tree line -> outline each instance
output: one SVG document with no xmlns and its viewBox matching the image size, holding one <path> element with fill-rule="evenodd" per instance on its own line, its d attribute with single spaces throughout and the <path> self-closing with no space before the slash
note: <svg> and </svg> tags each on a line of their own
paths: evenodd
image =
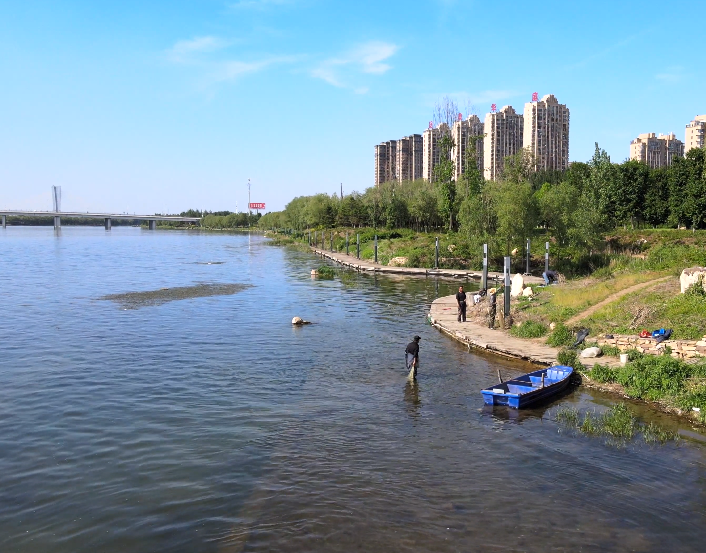
<svg viewBox="0 0 706 553">
<path fill-rule="evenodd" d="M 469 162 L 458 181 L 453 180 L 452 141 L 450 135 L 441 139 L 440 163 L 435 167 L 434 181 L 389 182 L 344 196 L 322 194 L 296 197 L 280 212 L 270 212 L 260 219 L 259 226 L 265 228 L 290 228 L 298 231 L 339 227 L 408 228 L 418 231 L 442 231 L 459 232 L 474 240 L 491 240 L 504 249 L 522 246 L 524 239 L 540 232 L 550 234 L 560 245 L 590 249 L 602 242 L 607 232 L 618 227 L 685 227 L 697 229 L 706 227 L 706 149 L 691 149 L 684 158 L 675 158 L 671 166 L 654 170 L 641 162 L 630 160 L 617 164 L 596 143 L 594 156 L 587 163 L 575 162 L 565 171 L 533 171 L 531 154 L 526 150 L 505 159 L 505 169 L 498 181 L 486 181 L 475 165 L 474 137 L 469 138 L 467 158 Z"/>
</svg>

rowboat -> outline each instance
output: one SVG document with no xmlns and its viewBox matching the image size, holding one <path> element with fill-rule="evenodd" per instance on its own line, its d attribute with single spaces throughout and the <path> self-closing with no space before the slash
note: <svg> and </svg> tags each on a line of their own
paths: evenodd
<svg viewBox="0 0 706 553">
<path fill-rule="evenodd" d="M 506 405 L 512 408 L 518 409 L 547 398 L 563 390 L 568 386 L 571 375 L 574 369 L 568 366 L 556 365 L 529 373 L 481 390 L 485 404 L 492 405 Z"/>
</svg>

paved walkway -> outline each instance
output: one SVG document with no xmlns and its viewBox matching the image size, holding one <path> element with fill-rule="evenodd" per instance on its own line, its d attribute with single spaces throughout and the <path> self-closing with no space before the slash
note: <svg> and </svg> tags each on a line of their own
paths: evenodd
<svg viewBox="0 0 706 553">
<path fill-rule="evenodd" d="M 480 281 L 482 278 L 482 271 L 471 271 L 456 269 L 431 269 L 387 266 L 367 260 L 362 259 L 358 259 L 354 256 L 339 252 L 332 252 L 311 247 L 312 251 L 318 255 L 359 271 L 366 271 L 384 274 L 392 274 L 418 276 L 439 276 L 449 278 L 457 278 L 470 279 Z M 544 280 L 540 277 L 528 276 L 524 277 L 525 284 L 543 284 Z M 504 274 L 497 272 L 488 272 L 488 279 L 494 281 L 501 281 Z"/>
<path fill-rule="evenodd" d="M 432 325 L 459 342 L 466 344 L 470 348 L 476 348 L 507 357 L 526 361 L 536 364 L 546 366 L 556 363 L 559 348 L 552 347 L 538 341 L 514 337 L 504 330 L 488 328 L 469 321 L 465 322 L 457 322 L 457 303 L 454 296 L 447 296 L 436 299 L 431 305 L 430 316 Z M 619 360 L 607 357 L 580 359 L 588 368 L 597 363 L 613 366 L 619 366 Z"/>
</svg>

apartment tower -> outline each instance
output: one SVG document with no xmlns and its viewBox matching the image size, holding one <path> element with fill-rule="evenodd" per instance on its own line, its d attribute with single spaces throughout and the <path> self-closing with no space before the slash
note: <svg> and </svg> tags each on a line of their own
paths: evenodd
<svg viewBox="0 0 706 553">
<path fill-rule="evenodd" d="M 484 126 L 477 115 L 469 115 L 466 120 L 459 120 L 453 124 L 452 132 L 452 136 L 454 144 L 452 152 L 452 157 L 454 164 L 454 178 L 457 182 L 466 169 L 467 159 L 467 151 L 475 146 L 475 164 L 479 171 L 483 172 L 483 142 Z M 473 142 L 471 142 L 472 137 L 476 137 Z"/>
<path fill-rule="evenodd" d="M 375 185 L 376 187 L 385 182 L 396 179 L 397 144 L 397 141 L 391 140 L 375 146 Z"/>
<path fill-rule="evenodd" d="M 403 138 L 397 141 L 396 154 L 396 172 L 397 180 L 401 182 L 414 180 L 422 178 L 423 164 L 423 139 L 421 134 L 415 134 Z"/>
<path fill-rule="evenodd" d="M 684 145 L 685 147 L 685 153 L 694 148 L 702 148 L 706 145 L 706 141 L 705 137 L 706 133 L 706 115 L 698 115 L 686 126 L 685 141 Z"/>
<path fill-rule="evenodd" d="M 483 143 L 484 176 L 486 180 L 495 180 L 502 174 L 505 158 L 516 154 L 523 148 L 523 115 L 517 114 L 511 106 L 504 106 L 500 111 L 486 114 L 484 125 L 485 137 Z"/>
<path fill-rule="evenodd" d="M 556 170 L 563 171 L 569 168 L 569 123 L 570 113 L 566 105 L 559 103 L 555 95 L 545 95 L 542 99 L 526 103 L 524 109 L 523 147 L 533 155 L 535 171 L 544 170 Z"/>
<path fill-rule="evenodd" d="M 655 133 L 642 133 L 630 143 L 630 159 L 640 161 L 647 164 L 650 168 L 654 169 L 671 165 L 674 157 L 684 155 L 684 143 L 677 139 L 674 133 L 656 136 Z"/>
<path fill-rule="evenodd" d="M 426 129 L 423 134 L 423 155 L 422 178 L 428 181 L 434 181 L 434 169 L 440 160 L 440 142 L 443 136 L 450 134 L 450 129 L 446 123 L 441 123 L 435 128 Z"/>
</svg>

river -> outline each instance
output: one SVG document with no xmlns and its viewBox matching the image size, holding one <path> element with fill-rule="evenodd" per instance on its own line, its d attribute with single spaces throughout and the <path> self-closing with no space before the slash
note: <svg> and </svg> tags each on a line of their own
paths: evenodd
<svg viewBox="0 0 706 553">
<path fill-rule="evenodd" d="M 41 226 L 0 229 L 0 550 L 4 552 L 91 552 L 390 551 L 429 552 L 476 551 L 703 551 L 706 538 L 706 451 L 700 434 L 672 418 L 632 404 L 636 414 L 682 432 L 682 440 L 655 446 L 636 440 L 621 444 L 568 430 L 553 418 L 557 408 L 604 409 L 616 401 L 611 396 L 580 388 L 550 404 L 524 413 L 484 408 L 479 389 L 493 383 L 498 366 L 507 376 L 527 372 L 524 364 L 469 352 L 425 323 L 430 302 L 458 286 L 454 282 L 343 273 L 332 280 L 311 279 L 309 271 L 323 262 L 309 253 L 267 245 L 263 237 L 211 233 L 65 227 L 58 233 Z M 421 336 L 421 367 L 416 385 L 406 380 L 403 349 L 415 333 Z M 289 323 L 295 314 L 315 323 L 298 329 Z M 104 297 L 150 291 L 146 296 Z"/>
</svg>

